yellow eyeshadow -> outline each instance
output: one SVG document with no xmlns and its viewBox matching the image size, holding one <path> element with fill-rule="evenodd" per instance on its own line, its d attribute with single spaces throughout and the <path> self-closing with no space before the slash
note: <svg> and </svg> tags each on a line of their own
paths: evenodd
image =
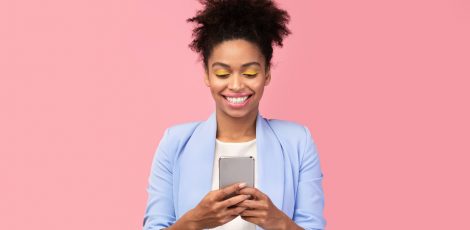
<svg viewBox="0 0 470 230">
<path fill-rule="evenodd" d="M 229 72 L 225 70 L 219 70 L 215 71 L 215 74 L 218 75 L 224 75 L 229 74 Z"/>
<path fill-rule="evenodd" d="M 252 75 L 254 75 L 258 73 L 257 71 L 252 70 L 248 70 L 244 72 L 243 73 L 243 74 Z"/>
</svg>

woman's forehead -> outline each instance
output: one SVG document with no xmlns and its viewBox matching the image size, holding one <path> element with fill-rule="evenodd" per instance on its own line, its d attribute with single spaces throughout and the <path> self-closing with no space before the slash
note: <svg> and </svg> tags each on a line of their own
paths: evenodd
<svg viewBox="0 0 470 230">
<path fill-rule="evenodd" d="M 258 47 L 253 43 L 240 39 L 235 40 L 225 41 L 215 47 L 214 48 L 211 55 L 209 59 L 209 66 L 217 65 L 223 67 L 245 67 L 250 65 L 253 66 L 262 66 L 264 63 L 264 58 Z"/>
</svg>

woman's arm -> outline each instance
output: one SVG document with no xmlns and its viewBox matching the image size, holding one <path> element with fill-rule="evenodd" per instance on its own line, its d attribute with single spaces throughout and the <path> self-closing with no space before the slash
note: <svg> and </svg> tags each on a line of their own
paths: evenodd
<svg viewBox="0 0 470 230">
<path fill-rule="evenodd" d="M 321 170 L 319 158 L 316 145 L 313 140 L 308 128 L 304 126 L 305 132 L 305 143 L 304 152 L 301 159 L 297 194 L 293 220 L 300 226 L 306 229 L 324 229 L 326 222 L 323 216 L 324 202 L 324 195 L 322 185 L 323 175 Z"/>
<path fill-rule="evenodd" d="M 188 215 L 190 215 L 190 212 L 189 212 L 184 215 L 177 221 L 172 225 L 169 227 L 164 229 L 171 230 L 198 230 L 198 228 L 195 222 L 191 221 L 189 217 L 188 219 Z"/>
<path fill-rule="evenodd" d="M 175 212 L 173 202 L 173 175 L 172 171 L 173 165 L 173 157 L 170 148 L 170 133 L 169 129 L 166 129 L 155 153 L 153 159 L 147 188 L 148 198 L 144 218 L 143 229 L 146 230 L 161 229 L 169 226 L 175 223 Z"/>
</svg>

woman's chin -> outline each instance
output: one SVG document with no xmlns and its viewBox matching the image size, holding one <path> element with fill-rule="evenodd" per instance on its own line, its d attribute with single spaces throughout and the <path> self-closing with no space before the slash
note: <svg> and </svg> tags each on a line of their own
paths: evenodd
<svg viewBox="0 0 470 230">
<path fill-rule="evenodd" d="M 249 111 L 245 110 L 240 110 L 236 111 L 230 110 L 224 110 L 224 113 L 228 115 L 229 117 L 236 118 L 242 118 L 247 117 L 250 113 Z"/>
</svg>

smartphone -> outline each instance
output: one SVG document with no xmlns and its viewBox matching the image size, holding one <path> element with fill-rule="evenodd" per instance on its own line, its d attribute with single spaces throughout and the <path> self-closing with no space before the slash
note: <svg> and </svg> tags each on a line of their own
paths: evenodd
<svg viewBox="0 0 470 230">
<path fill-rule="evenodd" d="M 254 187 L 255 165 L 255 159 L 251 156 L 247 157 L 219 157 L 219 189 L 231 185 L 235 183 L 240 183 L 245 182 L 247 185 L 247 187 Z"/>
</svg>

